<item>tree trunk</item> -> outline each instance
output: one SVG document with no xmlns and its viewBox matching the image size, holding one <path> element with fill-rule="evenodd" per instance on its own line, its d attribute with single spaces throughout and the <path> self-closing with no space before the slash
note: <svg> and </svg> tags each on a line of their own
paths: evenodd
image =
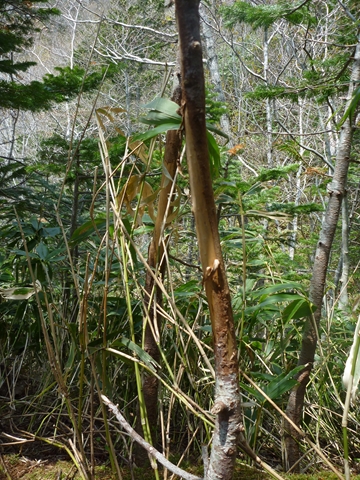
<svg viewBox="0 0 360 480">
<path fill-rule="evenodd" d="M 349 278 L 349 212 L 348 205 L 347 194 L 345 193 L 342 205 L 342 231 L 341 254 L 341 270 L 342 270 L 340 279 L 339 308 L 346 312 L 348 308 L 349 304 L 348 291 L 347 287 Z"/>
<path fill-rule="evenodd" d="M 212 412 L 215 416 L 215 427 L 210 462 L 204 476 L 208 480 L 231 480 L 236 456 L 238 439 L 241 427 L 240 400 L 237 349 L 231 301 L 220 244 L 216 210 L 211 180 L 205 117 L 205 91 L 199 19 L 199 0 L 176 0 L 175 3 L 180 41 L 182 92 L 182 110 L 186 140 L 186 151 L 189 173 L 192 202 L 203 274 L 203 281 L 208 301 L 212 326 L 216 376 L 215 391 L 215 399 Z"/>
<path fill-rule="evenodd" d="M 298 225 L 298 215 L 295 213 L 292 224 L 290 224 L 289 228 L 291 232 L 290 235 L 289 257 L 292 262 L 294 260 L 296 245 Z M 295 201 L 294 203 L 296 207 L 300 204 L 301 192 L 301 181 L 302 165 L 301 163 L 296 174 L 295 195 Z M 303 130 L 303 103 L 302 99 L 299 99 L 299 130 L 300 138 L 302 138 Z M 302 146 L 299 146 L 299 156 L 302 157 L 304 150 Z"/>
<path fill-rule="evenodd" d="M 266 151 L 267 159 L 267 168 L 273 168 L 273 123 L 272 104 L 273 100 L 269 98 L 266 98 L 266 137 L 267 147 Z M 263 53 L 263 74 L 266 81 L 267 85 L 270 85 L 269 78 L 269 45 L 271 38 L 269 40 L 268 28 L 264 28 Z"/>
<path fill-rule="evenodd" d="M 206 8 L 202 4 L 201 9 L 201 16 L 203 20 L 202 26 L 206 49 L 207 57 L 207 67 L 210 75 L 211 81 L 217 94 L 217 101 L 225 103 L 226 99 L 222 86 L 221 81 L 218 61 L 218 57 L 216 51 L 215 37 L 214 36 L 213 30 L 210 25 L 210 20 L 206 12 Z M 233 147 L 232 136 L 229 115 L 225 112 L 220 118 L 220 123 L 222 131 L 230 138 L 228 144 L 229 148 Z M 214 3 L 212 0 L 211 4 L 212 8 Z"/>
<path fill-rule="evenodd" d="M 164 228 L 167 224 L 166 216 L 170 216 L 173 211 L 170 198 L 173 182 L 169 181 L 169 176 L 174 179 L 181 150 L 182 136 L 179 131 L 172 130 L 167 132 L 166 139 L 163 166 L 169 175 L 162 175 L 157 215 L 154 228 L 152 240 L 149 247 L 148 256 L 148 264 L 154 272 L 158 272 L 160 278 L 164 278 L 166 267 L 164 252 L 165 241 L 163 235 Z M 160 363 L 160 355 L 158 344 L 160 340 L 159 333 L 161 326 L 160 317 L 157 307 L 162 307 L 162 293 L 160 288 L 154 285 L 154 278 L 147 270 L 145 282 L 145 303 L 147 312 L 145 319 L 144 349 L 156 362 Z M 153 445 L 157 445 L 158 421 L 158 380 L 147 372 L 143 372 L 142 385 L 148 421 Z M 147 460 L 142 448 L 136 444 L 135 451 L 135 460 L 137 465 L 143 465 Z M 180 105 L 181 95 L 180 85 L 175 88 L 172 100 Z M 142 433 L 140 413 L 138 411 L 137 433 Z"/>
<path fill-rule="evenodd" d="M 329 199 L 316 251 L 310 288 L 310 300 L 316 306 L 316 310 L 312 317 L 306 318 L 298 364 L 304 366 L 297 379 L 299 384 L 291 391 L 286 411 L 287 415 L 296 425 L 300 426 L 302 416 L 305 392 L 313 365 L 318 336 L 326 277 L 330 253 L 341 208 L 341 204 L 345 193 L 347 176 L 350 158 L 354 120 L 350 115 L 342 126 L 332 182 L 328 186 Z M 288 469 L 293 467 L 294 472 L 299 471 L 300 467 L 298 462 L 300 457 L 299 440 L 298 435 L 288 422 L 285 422 L 286 465 Z M 360 80 L 360 42 L 356 49 L 349 88 L 347 106 L 349 106 L 355 88 Z"/>
</svg>

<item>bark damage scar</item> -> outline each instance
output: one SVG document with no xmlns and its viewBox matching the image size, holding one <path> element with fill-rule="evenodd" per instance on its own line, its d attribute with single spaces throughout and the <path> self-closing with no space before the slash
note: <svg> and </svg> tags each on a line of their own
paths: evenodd
<svg viewBox="0 0 360 480">
<path fill-rule="evenodd" d="M 236 449 L 232 447 L 227 447 L 229 448 L 225 448 L 224 451 L 225 455 L 229 456 L 233 456 L 236 452 Z"/>
<path fill-rule="evenodd" d="M 209 278 L 213 277 L 215 272 L 216 272 L 220 265 L 220 261 L 217 259 L 215 259 L 212 267 L 208 266 L 205 271 L 203 278 L 203 285 Z"/>
<path fill-rule="evenodd" d="M 334 180 L 327 186 L 327 190 L 329 194 L 329 195 L 333 195 L 333 194 L 338 196 L 342 195 L 341 188 L 341 187 L 338 181 Z"/>
<path fill-rule="evenodd" d="M 219 414 L 221 412 L 227 411 L 228 409 L 227 405 L 223 402 L 221 401 L 217 401 L 213 406 L 211 409 L 211 413 L 215 415 Z"/>
<path fill-rule="evenodd" d="M 224 322 L 224 327 L 218 331 L 218 335 L 214 344 L 215 350 L 215 355 L 221 370 L 225 373 L 236 371 L 237 367 L 237 353 L 233 351 L 234 345 L 233 335 L 231 331 L 229 332 L 226 326 L 230 319 Z"/>
<path fill-rule="evenodd" d="M 201 43 L 199 41 L 195 40 L 193 41 L 192 41 L 190 45 L 191 49 L 197 50 L 201 49 Z"/>
<path fill-rule="evenodd" d="M 224 400 L 219 400 L 214 403 L 214 404 L 210 411 L 211 411 L 212 414 L 216 415 L 222 413 L 230 413 L 236 409 L 237 407 L 237 402 L 233 401 L 228 401 L 226 404 Z"/>
</svg>

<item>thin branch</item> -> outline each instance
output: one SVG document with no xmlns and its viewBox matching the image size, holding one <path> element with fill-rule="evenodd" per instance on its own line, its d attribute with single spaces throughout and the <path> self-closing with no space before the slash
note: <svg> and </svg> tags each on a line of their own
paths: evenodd
<svg viewBox="0 0 360 480">
<path fill-rule="evenodd" d="M 242 164 L 243 165 L 247 168 L 252 172 L 254 173 L 257 178 L 258 174 L 251 166 L 250 167 L 240 155 L 237 155 L 237 157 Z"/>
<path fill-rule="evenodd" d="M 261 80 L 266 83 L 266 79 L 261 75 L 258 74 L 249 68 L 243 61 L 240 54 L 237 51 L 234 46 L 232 42 L 231 42 L 224 36 L 220 33 L 222 38 L 228 45 L 232 50 L 235 54 L 240 63 L 248 73 L 257 78 Z"/>
<path fill-rule="evenodd" d="M 334 167 L 331 162 L 318 152 L 310 147 L 308 147 L 300 143 L 290 131 L 281 123 L 279 119 L 276 119 L 277 122 L 300 147 L 310 152 L 315 154 L 317 156 L 325 163 L 326 163 L 331 170 L 334 171 Z"/>
<path fill-rule="evenodd" d="M 142 438 L 130 425 L 122 415 L 119 410 L 105 395 L 100 395 L 103 401 L 113 413 L 118 421 L 122 427 L 131 437 L 135 441 L 140 445 L 152 456 L 160 463 L 166 468 L 176 475 L 177 475 L 186 480 L 204 480 L 200 477 L 198 477 L 183 470 L 172 463 L 167 459 L 151 445 Z"/>
<path fill-rule="evenodd" d="M 316 136 L 327 133 L 334 133 L 334 129 L 327 129 L 329 130 L 325 130 L 314 132 L 301 133 L 295 132 L 297 133 L 288 131 L 284 132 L 273 132 L 274 135 L 278 136 L 282 135 L 287 136 L 305 137 L 306 136 Z M 251 131 L 247 130 L 246 135 L 250 136 L 253 135 L 264 135 L 267 133 L 263 131 Z"/>
<path fill-rule="evenodd" d="M 106 21 L 107 23 L 120 26 L 131 29 L 136 29 L 148 32 L 154 34 L 162 36 L 166 36 L 172 38 L 177 38 L 177 33 L 168 33 L 156 30 L 150 27 L 145 26 L 141 25 L 129 24 L 114 20 L 102 15 L 95 12 L 82 4 L 83 8 L 95 16 Z M 76 23 L 99 23 L 100 20 L 76 20 Z M 66 19 L 74 22 L 74 20 L 64 15 L 61 15 Z"/>
<path fill-rule="evenodd" d="M 169 258 L 178 262 L 185 266 L 199 270 L 201 273 L 202 271 L 202 270 L 201 266 L 193 264 L 191 264 L 180 259 L 170 254 L 169 253 Z"/>
<path fill-rule="evenodd" d="M 131 29 L 136 29 L 145 31 L 154 34 L 171 38 L 177 38 L 177 33 L 168 33 L 156 30 L 152 28 L 141 25 L 139 25 L 125 24 L 125 23 L 113 20 L 109 20 L 107 17 L 106 20 L 109 23 Z"/>
<path fill-rule="evenodd" d="M 290 15 L 292 14 L 304 6 L 309 2 L 309 0 L 305 0 L 304 2 L 293 8 L 290 12 L 286 13 L 286 15 Z"/>
<path fill-rule="evenodd" d="M 352 21 L 356 23 L 357 21 L 355 17 L 343 3 L 341 0 L 338 0 L 338 2 L 343 9 L 345 13 Z"/>
<path fill-rule="evenodd" d="M 94 50 L 101 56 L 105 58 L 109 58 L 115 62 L 116 60 L 120 61 L 125 60 L 135 61 L 139 63 L 152 65 L 157 66 L 175 66 L 175 62 L 164 62 L 156 61 L 146 58 L 142 58 L 138 56 L 127 53 L 126 53 L 122 55 L 112 51 L 108 48 L 107 49 L 110 53 L 111 54 L 107 54 L 103 53 L 97 49 Z"/>
</svg>

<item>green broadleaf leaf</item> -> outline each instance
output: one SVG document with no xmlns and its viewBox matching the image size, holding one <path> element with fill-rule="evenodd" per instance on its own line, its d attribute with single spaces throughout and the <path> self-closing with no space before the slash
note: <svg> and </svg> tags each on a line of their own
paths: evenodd
<svg viewBox="0 0 360 480">
<path fill-rule="evenodd" d="M 158 112 L 152 111 L 145 116 L 147 117 L 142 117 L 139 119 L 142 123 L 150 125 L 156 125 L 156 126 L 168 123 L 173 123 L 178 125 L 179 127 L 181 124 L 181 120 L 182 120 L 180 116 L 174 117 L 170 115 L 168 115 L 162 112 Z"/>
<path fill-rule="evenodd" d="M 147 132 L 137 134 L 132 137 L 132 141 L 145 141 L 155 137 L 160 134 L 162 134 L 170 130 L 176 130 L 179 128 L 179 124 L 174 122 L 168 123 L 170 122 L 166 123 L 163 123 L 152 129 L 147 131 Z"/>
<path fill-rule="evenodd" d="M 31 296 L 35 294 L 35 290 L 33 286 L 25 286 L 21 287 L 13 287 L 5 289 L 0 289 L 0 296 L 1 296 L 6 299 L 11 300 L 26 300 L 30 298 Z M 41 285 L 39 281 L 36 281 L 36 283 L 37 291 L 41 291 Z"/>
<path fill-rule="evenodd" d="M 150 103 L 145 105 L 145 109 L 146 108 L 152 111 L 162 113 L 168 117 L 174 120 L 178 120 L 182 118 L 177 112 L 179 108 L 179 105 L 172 101 L 166 98 L 161 97 L 157 97 Z"/>
<path fill-rule="evenodd" d="M 111 345 L 111 347 L 115 347 L 121 345 L 123 345 L 129 349 L 136 354 L 138 358 L 152 370 L 155 371 L 161 369 L 160 365 L 146 352 L 139 346 L 127 338 L 122 336 L 122 337 L 114 341 Z"/>
<path fill-rule="evenodd" d="M 279 381 L 279 377 L 275 381 L 271 382 L 268 386 L 264 391 L 268 397 L 272 400 L 274 400 L 278 399 L 285 393 L 293 388 L 298 382 L 294 379 L 286 379 L 288 380 L 283 379 Z"/>
<path fill-rule="evenodd" d="M 61 233 L 61 229 L 58 227 L 55 227 L 51 228 L 43 228 L 44 232 L 45 235 L 49 237 L 54 237 L 59 234 Z"/>
<path fill-rule="evenodd" d="M 349 106 L 345 112 L 342 118 L 338 124 L 337 123 L 337 128 L 340 129 L 343 125 L 349 116 L 351 122 L 352 119 L 355 113 L 357 107 L 360 101 L 360 87 L 358 87 L 355 91 Z"/>
<path fill-rule="evenodd" d="M 38 259 L 39 258 L 38 255 L 34 254 L 35 253 L 29 252 L 28 254 L 23 250 L 14 250 L 11 252 L 17 254 L 15 255 L 25 256 L 29 256 L 30 258 L 34 258 Z M 29 249 L 29 246 L 28 247 Z"/>
<path fill-rule="evenodd" d="M 245 391 L 251 395 L 260 403 L 264 402 L 264 398 L 258 390 L 253 387 L 252 387 L 247 384 L 243 383 L 241 384 L 241 388 L 244 392 Z"/>
<path fill-rule="evenodd" d="M 246 308 L 245 311 L 245 315 L 252 313 L 256 311 L 275 304 L 278 303 L 282 303 L 291 300 L 299 299 L 303 299 L 304 298 L 297 294 L 287 293 L 282 293 L 280 294 L 272 295 L 267 297 L 264 301 L 254 306 Z"/>
<path fill-rule="evenodd" d="M 264 295 L 269 295 L 277 292 L 283 290 L 297 290 L 302 291 L 302 285 L 298 283 L 294 282 L 287 282 L 285 283 L 272 285 L 268 287 L 264 288 L 253 293 L 253 297 L 255 298 L 260 297 Z"/>
<path fill-rule="evenodd" d="M 221 130 L 217 128 L 212 124 L 208 122 L 206 124 L 207 130 L 208 130 L 220 136 L 221 136 L 226 139 L 229 140 L 229 136 Z"/>
<path fill-rule="evenodd" d="M 286 374 L 284 373 L 279 376 L 274 378 L 267 386 L 264 391 L 269 398 L 273 400 L 278 399 L 285 393 L 294 387 L 298 382 L 294 378 L 295 375 L 301 371 L 304 367 L 302 365 L 296 367 Z"/>
<path fill-rule="evenodd" d="M 89 220 L 75 230 L 73 234 L 70 239 L 69 244 L 72 246 L 78 244 L 86 239 L 90 236 L 96 231 L 95 226 L 99 229 L 106 226 L 106 219 L 101 217 L 93 220 Z"/>
<path fill-rule="evenodd" d="M 212 134 L 208 131 L 207 130 L 207 135 L 209 154 L 211 177 L 214 179 L 218 177 L 219 176 L 220 166 L 220 151 L 216 141 Z"/>
<path fill-rule="evenodd" d="M 36 251 L 39 256 L 39 258 L 43 261 L 45 261 L 48 255 L 48 249 L 46 245 L 42 242 L 40 242 L 36 248 Z"/>
<path fill-rule="evenodd" d="M 190 297 L 199 294 L 201 290 L 199 284 L 200 283 L 196 280 L 189 280 L 191 281 L 185 283 L 181 285 L 175 289 L 174 294 L 175 298 L 184 297 Z"/>
<path fill-rule="evenodd" d="M 288 305 L 284 310 L 282 315 L 285 322 L 287 322 L 292 319 L 298 319 L 309 316 L 315 311 L 316 307 L 309 302 L 309 301 L 304 298 L 295 300 Z"/>
</svg>

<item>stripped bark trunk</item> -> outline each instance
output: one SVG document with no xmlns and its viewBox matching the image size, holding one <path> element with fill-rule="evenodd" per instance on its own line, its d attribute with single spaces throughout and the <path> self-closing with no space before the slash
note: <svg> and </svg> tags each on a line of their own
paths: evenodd
<svg viewBox="0 0 360 480">
<path fill-rule="evenodd" d="M 182 90 L 182 111 L 186 142 L 186 151 L 189 173 L 192 202 L 203 274 L 203 279 L 209 306 L 212 328 L 216 372 L 215 397 L 212 412 L 215 416 L 215 427 L 211 455 L 208 468 L 204 475 L 207 480 L 231 480 L 237 451 L 237 445 L 241 426 L 240 401 L 237 349 L 231 301 L 221 249 L 210 170 L 205 117 L 205 91 L 199 18 L 199 0 L 175 0 L 180 43 Z"/>
<path fill-rule="evenodd" d="M 306 318 L 298 364 L 304 366 L 297 378 L 299 384 L 291 391 L 287 405 L 286 414 L 296 425 L 300 426 L 302 416 L 305 392 L 313 365 L 318 336 L 326 277 L 330 253 L 341 208 L 342 201 L 345 194 L 347 176 L 350 158 L 354 119 L 349 116 L 343 125 L 341 131 L 334 172 L 332 181 L 328 187 L 329 199 L 316 250 L 310 289 L 310 300 L 316 306 L 316 310 L 312 317 Z M 299 437 L 297 433 L 289 423 L 285 421 L 285 433 L 286 465 L 287 469 L 292 468 L 293 473 L 300 470 L 299 460 L 300 458 Z M 350 82 L 348 95 L 347 108 L 350 103 L 352 95 L 360 80 L 360 38 L 355 53 Z"/>
<path fill-rule="evenodd" d="M 157 272 L 161 279 L 165 277 L 166 265 L 164 253 L 165 246 L 164 231 L 168 218 L 172 212 L 171 200 L 170 196 L 173 185 L 169 178 L 174 179 L 180 154 L 182 140 L 180 131 L 171 130 L 167 132 L 166 139 L 163 166 L 167 173 L 162 175 L 158 209 L 153 234 L 148 253 L 148 263 L 153 272 Z M 156 362 L 160 363 L 160 352 L 158 346 L 160 341 L 159 334 L 161 327 L 161 316 L 158 312 L 162 304 L 162 292 L 160 288 L 154 285 L 154 278 L 147 270 L 145 282 L 145 302 L 146 310 L 144 340 L 144 349 Z M 145 406 L 153 444 L 157 445 L 158 423 L 158 380 L 149 373 L 143 372 L 142 383 Z M 143 465 L 147 460 L 141 447 L 135 446 L 135 460 L 138 465 Z M 171 99 L 180 105 L 181 95 L 181 88 L 178 84 Z M 142 433 L 141 419 L 138 411 L 137 433 Z"/>
</svg>

